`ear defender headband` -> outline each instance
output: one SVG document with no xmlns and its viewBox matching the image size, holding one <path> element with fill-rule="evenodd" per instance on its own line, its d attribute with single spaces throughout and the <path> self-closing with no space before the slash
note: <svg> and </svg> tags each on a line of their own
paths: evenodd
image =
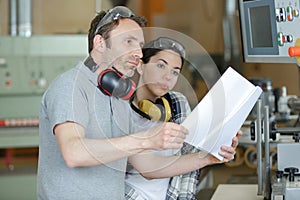
<svg viewBox="0 0 300 200">
<path fill-rule="evenodd" d="M 149 100 L 141 100 L 138 104 L 138 109 L 132 102 L 133 98 L 130 99 L 130 104 L 132 109 L 143 117 L 153 121 L 161 121 L 165 122 L 169 121 L 172 115 L 171 113 L 171 109 L 168 101 L 163 96 L 162 98 L 158 98 L 155 102 L 153 102 Z"/>
<path fill-rule="evenodd" d="M 136 85 L 134 81 L 133 81 L 129 78 L 124 78 L 123 74 L 113 67 L 113 71 L 112 69 L 107 69 L 101 72 L 99 76 L 98 77 L 98 88 L 105 94 L 109 96 L 113 96 L 124 100 L 128 100 L 133 94 L 136 88 Z"/>
</svg>

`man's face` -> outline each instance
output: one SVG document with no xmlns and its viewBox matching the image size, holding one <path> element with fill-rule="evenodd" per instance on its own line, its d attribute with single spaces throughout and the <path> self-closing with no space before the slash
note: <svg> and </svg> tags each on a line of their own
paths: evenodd
<svg viewBox="0 0 300 200">
<path fill-rule="evenodd" d="M 114 29 L 110 33 L 109 42 L 111 47 L 106 48 L 105 57 L 106 62 L 108 63 L 110 67 L 114 66 L 118 70 L 126 76 L 130 77 L 134 75 L 134 71 L 139 64 L 142 56 L 142 52 L 141 48 L 144 43 L 144 37 L 142 29 L 136 22 L 130 19 L 119 19 L 119 25 Z"/>
</svg>

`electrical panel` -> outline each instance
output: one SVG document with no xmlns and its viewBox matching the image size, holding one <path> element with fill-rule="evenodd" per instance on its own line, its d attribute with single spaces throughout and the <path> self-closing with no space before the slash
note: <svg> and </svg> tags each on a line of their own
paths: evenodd
<svg viewBox="0 0 300 200">
<path fill-rule="evenodd" d="M 0 38 L 0 119 L 38 117 L 40 102 L 43 94 L 51 82 L 60 74 L 75 66 L 80 61 L 86 58 L 88 54 L 88 40 L 86 35 L 46 35 L 42 36 L 22 37 L 5 36 Z"/>
</svg>

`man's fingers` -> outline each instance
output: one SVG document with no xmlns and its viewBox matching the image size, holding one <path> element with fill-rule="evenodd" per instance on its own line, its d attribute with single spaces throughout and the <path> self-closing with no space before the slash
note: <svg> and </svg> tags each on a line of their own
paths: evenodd
<svg viewBox="0 0 300 200">
<path fill-rule="evenodd" d="M 178 138 L 185 139 L 186 138 L 186 134 L 182 132 L 178 131 L 171 131 L 166 134 L 166 135 L 170 136 L 172 138 Z"/>
<path fill-rule="evenodd" d="M 177 144 L 182 143 L 184 142 L 184 138 L 180 137 L 170 137 L 169 140 L 170 143 L 179 143 Z"/>
<path fill-rule="evenodd" d="M 184 127 L 180 125 L 172 123 L 166 123 L 164 127 L 165 129 L 165 134 L 168 136 L 176 138 L 180 138 L 185 139 L 187 134 L 188 134 L 188 130 Z"/>
<path fill-rule="evenodd" d="M 187 130 L 184 126 L 172 123 L 168 123 L 169 126 L 171 126 L 170 131 L 171 129 L 171 133 L 175 133 L 175 134 L 179 132 L 180 133 L 186 135 L 188 134 L 188 128 Z"/>
<path fill-rule="evenodd" d="M 165 147 L 168 149 L 178 149 L 182 148 L 183 144 L 184 143 L 170 143 Z"/>
</svg>

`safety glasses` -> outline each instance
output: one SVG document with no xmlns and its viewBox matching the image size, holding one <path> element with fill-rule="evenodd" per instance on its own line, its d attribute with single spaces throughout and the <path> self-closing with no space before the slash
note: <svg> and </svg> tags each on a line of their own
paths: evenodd
<svg viewBox="0 0 300 200">
<path fill-rule="evenodd" d="M 181 55 L 181 57 L 185 58 L 186 54 L 184 46 L 178 42 L 170 38 L 166 37 L 160 37 L 156 39 L 152 41 L 151 41 L 144 46 L 143 48 L 151 48 L 164 49 L 168 49 L 173 50 Z"/>
<path fill-rule="evenodd" d="M 108 24 L 121 18 L 128 18 L 134 16 L 134 14 L 131 10 L 126 7 L 122 6 L 116 6 L 108 11 L 100 21 L 94 33 L 95 36 L 98 33 L 99 29 Z"/>
</svg>

